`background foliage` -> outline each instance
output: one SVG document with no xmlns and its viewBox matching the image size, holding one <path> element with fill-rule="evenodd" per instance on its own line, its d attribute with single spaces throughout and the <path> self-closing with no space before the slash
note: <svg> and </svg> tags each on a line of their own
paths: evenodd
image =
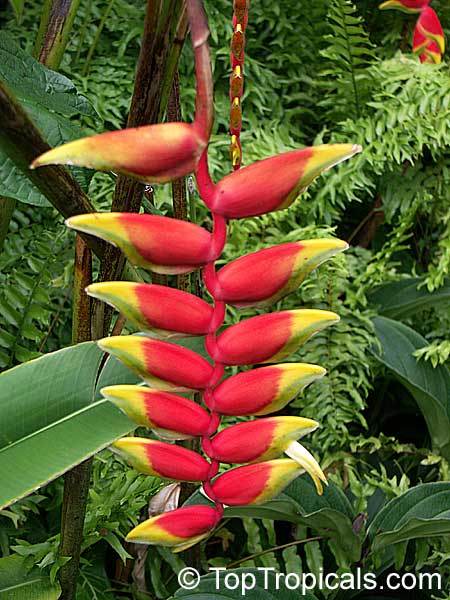
<svg viewBox="0 0 450 600">
<path fill-rule="evenodd" d="M 308 144 L 348 141 L 363 144 L 364 153 L 322 176 L 291 210 L 233 223 L 223 261 L 260 248 L 302 238 L 336 235 L 352 243 L 349 252 L 323 266 L 283 303 L 283 308 L 310 306 L 339 312 L 341 323 L 315 337 L 293 359 L 325 365 L 329 374 L 293 402 L 294 412 L 320 420 L 321 426 L 310 443 L 343 498 L 339 522 L 356 536 L 351 550 L 343 548 L 315 521 L 292 522 L 285 510 L 282 521 L 273 521 L 263 513 L 250 514 L 242 520 L 230 518 L 202 552 L 203 565 L 274 566 L 281 571 L 348 569 L 365 556 L 365 566 L 378 569 L 437 570 L 446 578 L 450 570 L 450 541 L 442 522 L 416 538 L 396 537 L 395 553 L 372 539 L 381 505 L 406 493 L 422 493 L 422 484 L 447 485 L 449 450 L 436 441 L 435 420 L 445 429 L 450 421 L 448 375 L 450 352 L 449 328 L 450 208 L 450 73 L 446 59 L 441 66 L 422 65 L 408 53 L 414 20 L 399 12 L 380 12 L 373 0 L 287 0 L 281 3 L 263 0 L 251 4 L 247 51 L 243 135 L 244 159 L 246 163 Z M 10 174 L 0 182 L 0 195 L 19 200 L 0 257 L 0 368 L 8 368 L 36 356 L 70 344 L 73 239 L 55 210 L 28 191 Z M 144 7 L 138 0 L 82 0 L 60 71 L 77 105 L 64 99 L 43 114 L 37 74 L 31 74 L 32 100 L 24 81 L 17 81 L 32 116 L 52 133 L 54 144 L 82 130 L 86 134 L 125 126 L 143 23 Z M 141 572 L 133 569 L 134 583 L 130 584 L 131 557 L 137 549 L 122 546 L 123 533 L 139 519 L 160 483 L 135 474 L 105 451 L 96 458 L 88 508 L 79 598 L 113 598 L 118 589 L 128 597 L 143 598 L 144 584 L 154 597 L 165 598 L 177 589 L 176 576 L 186 559 L 155 547 L 139 557 Z M 0 513 L 0 571 L 13 563 L 17 573 L 33 567 L 52 585 L 56 574 L 61 481 L 57 481 Z M 228 172 L 228 91 L 231 0 L 204 0 L 210 20 L 215 86 L 216 117 L 210 159 L 216 180 Z M 12 41 L 23 49 L 14 60 L 25 62 L 32 52 L 40 15 L 39 3 L 25 2 L 20 25 L 11 6 L 0 10 L 0 52 Z M 194 98 L 192 52 L 187 44 L 179 64 L 184 118 L 192 118 Z M 98 209 L 109 207 L 115 178 L 98 173 L 89 181 L 85 174 L 84 184 Z M 169 187 L 155 189 L 155 210 L 171 215 Z M 191 192 L 191 217 L 209 227 L 209 216 Z M 450 30 L 450 8 L 447 2 L 432 0 L 447 34 Z M 54 130 L 62 114 L 70 133 Z M 450 598 L 449 591 L 436 592 L 436 598 Z M 373 522 L 366 538 L 363 533 L 366 521 Z M 229 312 L 230 321 L 247 315 Z M 7 78 L 7 65 L 3 60 L 1 76 Z M 398 363 L 408 354 L 410 366 Z M 313 535 L 321 539 L 299 544 Z M 303 515 L 313 511 L 302 506 Z"/>
</svg>

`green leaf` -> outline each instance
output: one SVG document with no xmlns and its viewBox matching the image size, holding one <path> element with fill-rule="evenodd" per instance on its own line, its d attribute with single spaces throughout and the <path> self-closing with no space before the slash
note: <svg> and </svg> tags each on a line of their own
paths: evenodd
<svg viewBox="0 0 450 600">
<path fill-rule="evenodd" d="M 435 368 L 429 363 L 422 361 L 418 362 L 413 355 L 414 351 L 427 345 L 427 341 L 422 336 L 406 325 L 384 317 L 375 317 L 373 321 L 377 337 L 381 345 L 381 353 L 375 348 L 373 352 L 378 360 L 387 367 L 408 390 L 417 402 L 426 422 L 434 450 L 450 459 L 450 375 L 448 370 L 443 364 Z"/>
<path fill-rule="evenodd" d="M 179 589 L 173 597 L 188 600 L 230 600 L 231 598 L 244 597 L 248 600 L 273 600 L 273 598 L 283 598 L 283 600 L 297 600 L 302 597 L 308 600 L 316 600 L 316 596 L 309 592 L 301 593 L 301 575 L 298 575 L 299 584 L 297 589 L 290 589 L 284 585 L 284 576 L 279 576 L 272 570 L 264 571 L 253 568 L 240 568 L 210 573 L 201 577 L 198 585 L 193 590 Z M 293 588 L 297 582 L 291 577 L 288 583 Z"/>
<path fill-rule="evenodd" d="M 408 317 L 422 310 L 427 309 L 433 306 L 442 306 L 442 303 L 450 300 L 450 280 L 446 280 L 443 285 L 434 291 L 430 293 L 424 285 L 424 278 L 408 278 L 378 287 L 369 297 L 370 302 L 377 307 L 380 314 L 387 317 L 395 319 L 400 319 Z"/>
<path fill-rule="evenodd" d="M 371 541 L 373 550 L 377 551 L 390 545 L 418 538 L 430 538 L 436 536 L 448 536 L 450 532 L 450 482 L 438 482 L 419 485 L 390 501 L 374 518 L 368 530 L 368 537 Z"/>
<path fill-rule="evenodd" d="M 70 80 L 62 75 L 45 67 L 25 52 L 11 39 L 4 32 L 0 32 L 0 78 L 5 82 L 28 113 L 50 145 L 55 146 L 83 136 L 81 128 L 71 121 L 71 117 L 82 115 L 95 115 L 95 111 L 87 99 L 80 95 Z M 0 145 L 0 196 L 12 198 L 25 203 L 39 206 L 48 205 L 48 201 L 29 180 L 26 173 L 21 172 Z M 85 169 L 73 169 L 73 175 L 86 191 L 93 173 Z"/>
<path fill-rule="evenodd" d="M 113 441 L 135 428 L 135 424 L 112 404 L 104 400 L 93 401 L 103 354 L 94 342 L 87 342 L 49 354 L 0 374 L 0 479 L 2 483 L 0 490 L 0 507 L 8 505 L 47 483 L 107 446 Z M 109 373 L 114 382 L 114 368 Z"/>
<path fill-rule="evenodd" d="M 15 14 L 16 20 L 19 24 L 21 22 L 22 18 L 23 9 L 25 0 L 10 0 Z"/>
<path fill-rule="evenodd" d="M 25 566 L 25 559 L 16 555 L 11 555 L 0 559 L 0 600 L 57 600 L 61 592 L 59 585 L 51 583 L 49 577 L 42 573 L 38 568 L 28 572 Z"/>
</svg>

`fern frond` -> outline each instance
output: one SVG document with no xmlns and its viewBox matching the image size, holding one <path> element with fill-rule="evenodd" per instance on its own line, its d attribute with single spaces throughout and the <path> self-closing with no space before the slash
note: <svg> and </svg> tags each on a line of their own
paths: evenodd
<svg viewBox="0 0 450 600">
<path fill-rule="evenodd" d="M 362 114 L 370 81 L 366 69 L 374 58 L 373 47 L 364 28 L 364 21 L 358 13 L 356 8 L 350 0 L 332 0 L 328 12 L 328 19 L 330 34 L 325 37 L 328 42 L 328 46 L 319 53 L 330 62 L 331 66 L 321 73 L 322 80 L 321 85 L 326 93 L 326 97 L 320 104 L 327 112 L 327 117 L 332 120 L 338 120 L 351 114 L 357 118 Z"/>
</svg>

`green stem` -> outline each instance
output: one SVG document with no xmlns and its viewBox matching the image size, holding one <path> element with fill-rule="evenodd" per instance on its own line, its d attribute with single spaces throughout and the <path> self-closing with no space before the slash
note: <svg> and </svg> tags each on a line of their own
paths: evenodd
<svg viewBox="0 0 450 600">
<path fill-rule="evenodd" d="M 132 101 L 126 127 L 133 127 L 160 122 L 164 114 L 175 71 L 187 31 L 187 20 L 182 0 L 148 0 L 146 17 L 144 25 L 144 32 Z M 145 186 L 140 182 L 120 174 L 117 179 L 112 205 L 112 212 L 139 212 Z M 115 247 L 109 246 L 106 251 L 106 256 L 101 266 L 99 280 L 106 281 L 120 279 L 125 261 L 123 255 Z M 100 302 L 96 302 L 94 318 L 96 325 L 103 324 L 103 335 L 108 335 L 112 314 L 112 310 Z"/>
<path fill-rule="evenodd" d="M 110 0 L 105 10 L 96 32 L 93 42 L 88 52 L 87 58 L 85 63 L 83 67 L 82 74 L 85 77 L 89 73 L 90 65 L 93 56 L 99 41 L 100 37 L 109 15 L 111 11 L 115 0 Z"/>
</svg>

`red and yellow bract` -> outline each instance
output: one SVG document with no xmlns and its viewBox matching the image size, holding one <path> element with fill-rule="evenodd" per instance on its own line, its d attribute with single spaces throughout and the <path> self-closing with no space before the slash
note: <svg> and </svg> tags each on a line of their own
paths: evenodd
<svg viewBox="0 0 450 600">
<path fill-rule="evenodd" d="M 125 437 L 111 447 L 141 472 L 171 480 L 202 482 L 204 492 L 215 506 L 189 506 L 150 518 L 133 529 L 126 538 L 131 542 L 156 543 L 180 551 L 207 537 L 223 516 L 224 505 L 258 504 L 273 498 L 297 476 L 307 471 L 320 494 L 326 478 L 315 458 L 296 440 L 315 429 L 319 423 L 303 417 L 277 416 L 235 425 L 217 433 L 221 415 L 264 415 L 280 410 L 306 386 L 326 374 L 322 367 L 303 363 L 276 364 L 242 372 L 222 380 L 226 367 L 281 361 L 319 331 L 340 320 L 334 312 L 314 309 L 287 310 L 248 318 L 220 332 L 228 303 L 238 308 L 265 307 L 296 290 L 310 271 L 348 246 L 343 240 L 327 239 L 297 241 L 262 250 L 234 260 L 216 273 L 215 264 L 226 242 L 227 220 L 251 217 L 287 208 L 320 173 L 361 151 L 356 144 L 332 144 L 306 148 L 271 157 L 241 169 L 242 151 L 239 136 L 242 125 L 241 105 L 245 40 L 249 0 L 234 0 L 230 88 L 233 173 L 214 184 L 208 171 L 207 148 L 213 124 L 213 88 L 206 20 L 200 0 L 186 0 L 195 60 L 196 82 L 196 105 L 194 123 L 151 125 L 82 139 L 49 151 L 34 161 L 32 167 L 55 163 L 73 164 L 124 173 L 146 182 L 168 182 L 194 171 L 201 197 L 212 212 L 213 232 L 188 222 L 160 216 L 129 213 L 98 213 L 73 216 L 66 223 L 76 230 L 102 238 L 120 248 L 130 262 L 139 267 L 171 275 L 203 268 L 203 280 L 213 299 L 214 306 L 190 294 L 159 285 L 130 282 L 107 282 L 90 285 L 86 292 L 120 310 L 130 322 L 151 336 L 135 335 L 106 337 L 97 344 L 137 373 L 150 386 L 118 385 L 101 389 L 104 396 L 138 423 L 165 439 L 175 440 L 199 436 L 207 459 L 193 451 L 169 443 L 143 437 Z M 203 335 L 211 362 L 192 350 L 153 337 L 197 336 Z M 207 410 L 174 392 L 193 392 L 201 391 Z M 217 476 L 220 462 L 245 464 Z M 422 27 L 429 33 L 426 19 Z"/>
</svg>

